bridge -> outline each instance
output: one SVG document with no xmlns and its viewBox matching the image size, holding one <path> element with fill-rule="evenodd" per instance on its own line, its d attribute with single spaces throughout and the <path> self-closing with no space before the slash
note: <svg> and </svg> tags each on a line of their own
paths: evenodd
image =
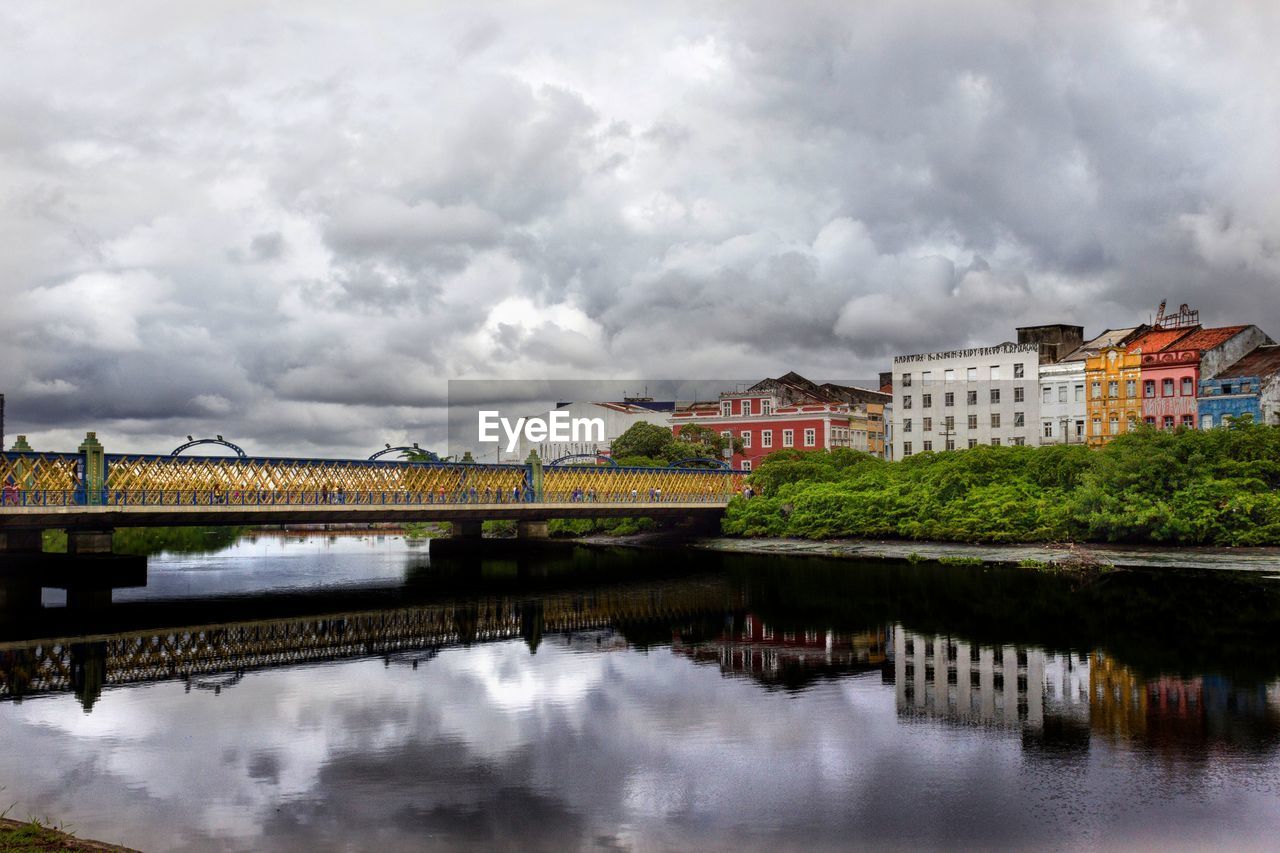
<svg viewBox="0 0 1280 853">
<path fill-rule="evenodd" d="M 227 525 L 363 522 L 451 522 L 456 536 L 478 538 L 483 520 L 516 520 L 522 535 L 545 536 L 545 522 L 551 518 L 664 517 L 715 520 L 741 488 L 747 472 L 718 467 L 626 467 L 613 464 L 543 464 L 534 453 L 522 465 L 440 461 L 313 459 L 245 456 L 241 450 L 233 457 L 107 453 L 93 432 L 74 454 L 25 451 L 0 452 L 0 553 L 38 549 L 40 530 L 67 529 L 72 553 L 91 553 L 108 549 L 111 529 L 130 526 Z"/>
</svg>

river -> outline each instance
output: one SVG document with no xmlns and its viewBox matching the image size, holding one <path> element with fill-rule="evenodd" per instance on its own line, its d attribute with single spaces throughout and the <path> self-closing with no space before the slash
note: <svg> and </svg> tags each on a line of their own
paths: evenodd
<svg viewBox="0 0 1280 853">
<path fill-rule="evenodd" d="M 83 836 L 148 850 L 693 849 L 895 847 L 1271 847 L 1280 835 L 1280 581 L 1261 573 L 1167 569 L 1047 573 L 1022 568 L 674 550 L 583 549 L 432 559 L 427 544 L 399 536 L 252 536 L 202 552 L 151 555 L 145 584 L 82 600 L 44 589 L 37 606 L 0 613 L 0 795 L 11 817 L 47 817 Z"/>
</svg>

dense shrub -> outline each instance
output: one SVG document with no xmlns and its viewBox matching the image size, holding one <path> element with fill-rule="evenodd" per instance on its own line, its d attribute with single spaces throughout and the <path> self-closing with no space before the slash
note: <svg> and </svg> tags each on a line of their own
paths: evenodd
<svg viewBox="0 0 1280 853">
<path fill-rule="evenodd" d="M 1003 542 L 1067 540 L 1204 545 L 1280 545 L 1280 428 L 1241 423 L 1226 430 L 1162 432 L 1143 427 L 1097 450 L 1076 446 L 979 447 L 962 451 L 920 454 L 892 464 L 853 451 L 811 452 L 787 450 L 769 456 L 750 477 L 760 496 L 733 501 L 724 522 L 724 532 L 742 536 L 877 537 Z"/>
</svg>

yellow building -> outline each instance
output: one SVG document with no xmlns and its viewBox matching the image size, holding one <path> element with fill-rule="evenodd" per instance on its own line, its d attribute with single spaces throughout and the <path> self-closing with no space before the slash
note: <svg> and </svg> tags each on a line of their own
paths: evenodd
<svg viewBox="0 0 1280 853">
<path fill-rule="evenodd" d="M 867 436 L 868 452 L 879 457 L 883 458 L 885 454 L 884 405 L 880 403 L 866 403 Z"/>
<path fill-rule="evenodd" d="M 1109 346 L 1086 358 L 1087 414 L 1087 443 L 1091 446 L 1099 446 L 1128 431 L 1142 419 L 1142 400 L 1140 395 L 1141 351 L 1130 352 L 1127 348 Z"/>
</svg>

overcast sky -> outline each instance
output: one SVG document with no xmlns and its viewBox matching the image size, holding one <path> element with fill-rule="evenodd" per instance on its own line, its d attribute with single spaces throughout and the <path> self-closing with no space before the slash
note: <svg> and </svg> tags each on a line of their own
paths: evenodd
<svg viewBox="0 0 1280 853">
<path fill-rule="evenodd" d="M 1280 3 L 889 2 L 669 4 L 448 3 L 4 3 L 0 19 L 0 390 L 9 396 L 9 435 L 25 430 L 42 449 L 72 448 L 90 427 L 114 450 L 168 450 L 188 433 L 223 433 L 253 452 L 364 454 L 388 441 L 443 442 L 446 379 L 777 375 L 793 368 L 816 379 L 876 374 L 895 353 L 1000 343 L 1018 323 L 1075 322 L 1092 331 L 1148 320 L 1162 296 L 1200 308 L 1207 323 L 1255 322 L 1280 335 Z"/>
</svg>

